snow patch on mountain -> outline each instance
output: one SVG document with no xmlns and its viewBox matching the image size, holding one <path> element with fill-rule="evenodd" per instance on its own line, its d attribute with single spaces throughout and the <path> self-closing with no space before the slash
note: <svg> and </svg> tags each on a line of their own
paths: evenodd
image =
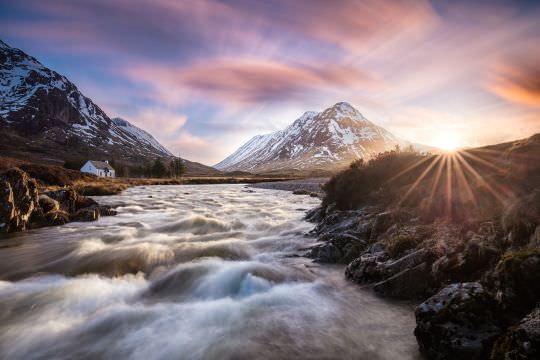
<svg viewBox="0 0 540 360">
<path fill-rule="evenodd" d="M 114 124 L 119 127 L 126 132 L 134 136 L 138 140 L 147 144 L 172 156 L 174 155 L 156 140 L 152 135 L 138 127 L 123 119 L 118 117 L 112 119 Z"/>
</svg>

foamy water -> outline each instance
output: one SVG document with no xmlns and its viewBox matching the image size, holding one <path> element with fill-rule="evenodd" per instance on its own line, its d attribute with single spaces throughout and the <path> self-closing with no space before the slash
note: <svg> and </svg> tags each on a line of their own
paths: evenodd
<svg viewBox="0 0 540 360">
<path fill-rule="evenodd" d="M 0 358 L 13 359 L 123 359 L 274 359 L 295 358 L 328 359 L 409 359 L 418 357 L 417 346 L 413 336 L 414 318 L 411 306 L 387 302 L 344 280 L 342 268 L 315 264 L 298 255 L 315 240 L 305 235 L 314 226 L 302 220 L 306 210 L 317 205 L 319 200 L 278 190 L 248 189 L 241 185 L 160 186 L 132 188 L 117 196 L 99 198 L 100 203 L 119 204 L 117 216 L 104 218 L 92 223 L 76 223 L 18 234 L 0 241 Z"/>
</svg>

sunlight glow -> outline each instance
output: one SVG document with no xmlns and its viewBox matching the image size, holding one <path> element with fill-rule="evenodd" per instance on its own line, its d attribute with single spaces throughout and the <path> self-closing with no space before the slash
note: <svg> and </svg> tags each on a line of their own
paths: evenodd
<svg viewBox="0 0 540 360">
<path fill-rule="evenodd" d="M 453 134 L 445 134 L 437 137 L 436 138 L 434 142 L 434 145 L 438 148 L 447 152 L 452 152 L 459 148 L 460 146 L 460 142 L 458 138 L 458 137 Z"/>
</svg>

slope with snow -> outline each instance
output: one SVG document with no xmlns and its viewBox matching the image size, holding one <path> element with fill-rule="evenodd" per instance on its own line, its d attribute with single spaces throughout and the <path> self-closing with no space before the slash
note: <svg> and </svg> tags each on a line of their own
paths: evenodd
<svg viewBox="0 0 540 360">
<path fill-rule="evenodd" d="M 393 149 L 397 145 L 407 145 L 402 141 L 386 130 L 374 124 L 368 120 L 357 110 L 348 103 L 341 102 L 319 113 L 313 112 L 307 112 L 285 129 L 270 134 L 255 136 L 231 155 L 214 166 L 218 169 L 229 171 L 237 170 L 259 172 L 290 170 L 333 170 L 347 166 L 352 161 L 359 158 L 368 158 L 381 152 Z"/>
<path fill-rule="evenodd" d="M 16 48 L 11 47 L 0 40 L 0 132 L 2 136 L 0 143 L 0 155 L 22 158 L 29 160 L 61 163 L 66 160 L 77 159 L 114 159 L 130 164 L 139 165 L 157 158 L 169 158 L 173 156 L 169 151 L 147 132 L 120 118 L 112 119 L 90 99 L 82 94 L 73 83 L 65 77 L 46 67 L 33 57 Z M 221 172 L 207 166 L 186 160 L 187 172 L 193 174 L 215 175 Z"/>
</svg>

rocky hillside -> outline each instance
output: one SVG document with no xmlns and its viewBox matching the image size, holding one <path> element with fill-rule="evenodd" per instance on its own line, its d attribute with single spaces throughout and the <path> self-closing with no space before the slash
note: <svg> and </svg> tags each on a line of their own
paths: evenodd
<svg viewBox="0 0 540 360">
<path fill-rule="evenodd" d="M 122 119 L 112 119 L 90 99 L 82 94 L 73 83 L 65 77 L 46 67 L 33 57 L 0 41 L 0 130 L 4 138 L 0 145 L 1 155 L 50 162 L 61 162 L 74 159 L 109 159 L 114 158 L 126 163 L 137 164 L 157 158 L 168 158 L 173 156 L 170 152 L 148 133 Z M 188 172 L 214 174 L 218 171 L 200 164 L 187 162 Z"/>
<path fill-rule="evenodd" d="M 348 103 L 341 102 L 321 112 L 307 112 L 285 129 L 271 134 L 255 136 L 231 155 L 214 166 L 218 169 L 230 171 L 239 170 L 258 172 L 265 172 L 287 170 L 332 170 L 347 167 L 351 161 L 360 158 L 369 158 L 381 152 L 392 149 L 397 145 L 409 145 L 404 141 L 399 139 L 389 132 L 366 119 L 362 114 Z"/>
</svg>

